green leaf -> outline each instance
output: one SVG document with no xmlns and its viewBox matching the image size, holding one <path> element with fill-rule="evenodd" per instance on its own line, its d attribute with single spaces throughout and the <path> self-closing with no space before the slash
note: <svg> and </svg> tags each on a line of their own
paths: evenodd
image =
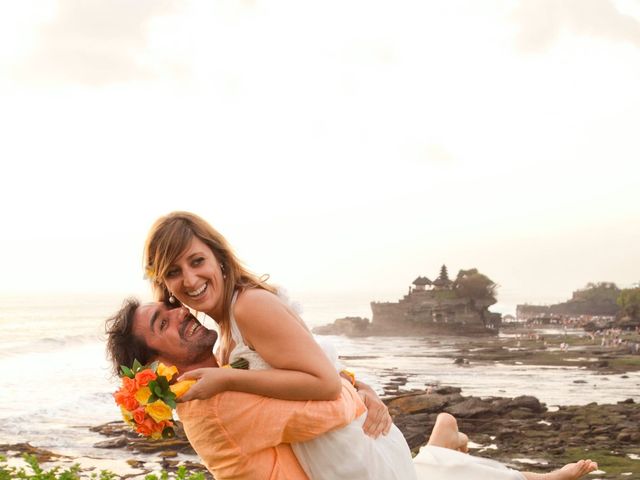
<svg viewBox="0 0 640 480">
<path fill-rule="evenodd" d="M 174 392 L 170 392 L 170 395 L 165 395 L 167 396 L 163 397 L 163 401 L 172 409 L 176 409 L 175 394 L 172 393 Z"/>
<path fill-rule="evenodd" d="M 165 376 L 159 376 L 153 381 L 164 391 L 168 391 L 169 389 L 169 383 Z"/>
<path fill-rule="evenodd" d="M 156 396 L 156 395 L 152 393 L 147 401 L 148 403 L 152 403 L 160 399 Z"/>
<path fill-rule="evenodd" d="M 138 373 L 142 368 L 142 366 L 140 362 L 136 359 L 135 358 L 132 367 L 132 369 L 134 373 Z"/>
<path fill-rule="evenodd" d="M 156 396 L 161 397 L 163 396 L 163 392 L 161 388 L 157 385 L 152 389 L 152 391 Z"/>
<path fill-rule="evenodd" d="M 134 374 L 131 370 L 131 369 L 124 365 L 121 365 L 121 370 L 123 374 L 123 376 L 126 376 L 130 378 L 134 378 Z"/>
</svg>

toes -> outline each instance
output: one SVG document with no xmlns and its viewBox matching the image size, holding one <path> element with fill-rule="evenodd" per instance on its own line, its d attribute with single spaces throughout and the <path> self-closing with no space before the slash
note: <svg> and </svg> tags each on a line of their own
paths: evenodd
<svg viewBox="0 0 640 480">
<path fill-rule="evenodd" d="M 458 432 L 458 436 L 459 444 L 458 450 L 464 453 L 468 453 L 468 437 L 466 434 Z"/>
</svg>

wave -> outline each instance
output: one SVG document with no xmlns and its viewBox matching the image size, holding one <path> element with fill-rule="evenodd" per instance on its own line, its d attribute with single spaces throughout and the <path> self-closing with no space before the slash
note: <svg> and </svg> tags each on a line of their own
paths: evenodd
<svg viewBox="0 0 640 480">
<path fill-rule="evenodd" d="M 43 337 L 18 339 L 14 338 L 4 339 L 0 341 L 0 358 L 5 358 L 19 355 L 52 351 L 83 345 L 99 343 L 104 343 L 104 338 L 98 334 L 67 334 L 69 335 Z"/>
</svg>

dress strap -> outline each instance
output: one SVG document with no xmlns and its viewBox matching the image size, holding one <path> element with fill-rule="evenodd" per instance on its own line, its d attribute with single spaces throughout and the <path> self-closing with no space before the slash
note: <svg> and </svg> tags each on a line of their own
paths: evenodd
<svg viewBox="0 0 640 480">
<path fill-rule="evenodd" d="M 244 344 L 244 341 L 241 333 L 236 321 L 233 313 L 239 290 L 235 290 L 232 299 L 229 310 L 229 320 L 232 338 L 237 345 Z"/>
</svg>

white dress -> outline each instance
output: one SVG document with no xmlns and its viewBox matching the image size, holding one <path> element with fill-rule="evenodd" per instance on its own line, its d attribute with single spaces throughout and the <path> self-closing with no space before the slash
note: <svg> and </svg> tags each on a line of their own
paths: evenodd
<svg viewBox="0 0 640 480">
<path fill-rule="evenodd" d="M 400 430 L 394 424 L 388 434 L 374 439 L 364 433 L 362 426 L 366 417 L 366 413 L 347 426 L 327 433 L 312 440 L 291 445 L 295 455 L 310 480 L 455 480 L 463 479 L 476 480 L 523 480 L 524 478 L 519 472 L 509 469 L 497 462 L 438 447 L 424 446 L 412 461 L 410 450 Z M 241 358 L 248 360 L 250 370 L 264 370 L 273 368 L 260 355 L 245 344 L 233 314 L 233 308 L 237 295 L 237 291 L 233 298 L 230 310 L 230 320 L 231 334 L 235 346 L 230 355 L 229 363 Z M 341 370 L 335 350 L 331 344 L 324 339 L 318 342 L 337 369 Z"/>
</svg>

